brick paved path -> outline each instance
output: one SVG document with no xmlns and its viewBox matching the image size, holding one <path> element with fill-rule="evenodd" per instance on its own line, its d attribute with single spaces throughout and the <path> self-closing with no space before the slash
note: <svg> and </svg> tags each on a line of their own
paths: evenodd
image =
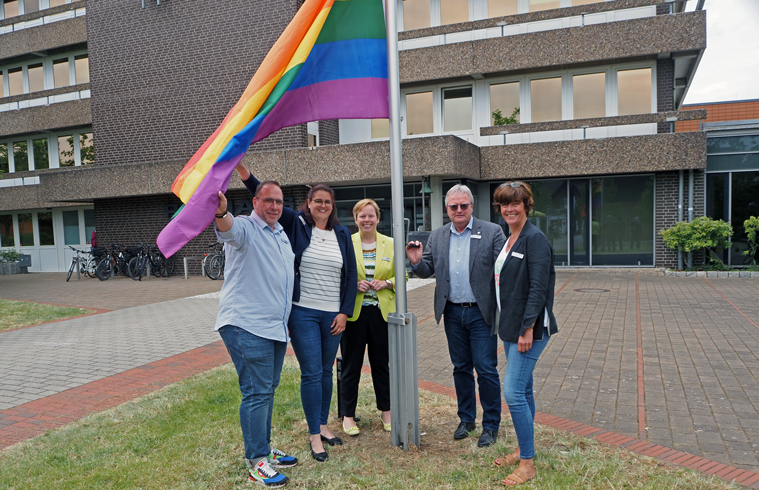
<svg viewBox="0 0 759 490">
<path fill-rule="evenodd" d="M 561 329 L 544 353 L 535 373 L 539 421 L 709 473 L 759 488 L 759 434 L 757 358 L 759 351 L 759 280 L 666 277 L 653 271 L 593 270 L 561 270 L 557 278 L 556 313 Z M 119 310 L 0 334 L 0 447 L 151 390 L 229 360 L 212 327 L 217 304 L 214 299 L 175 299 L 219 290 L 221 283 L 203 278 L 152 279 L 148 284 L 124 279 L 101 282 L 89 279 L 67 284 L 63 274 L 32 274 L 25 276 L 0 276 L 0 297 Z M 443 393 L 452 393 L 451 367 L 443 331 L 432 316 L 433 285 L 409 291 L 409 310 L 417 313 L 420 386 Z M 498 361 L 502 373 L 505 360 L 500 352 Z"/>
</svg>

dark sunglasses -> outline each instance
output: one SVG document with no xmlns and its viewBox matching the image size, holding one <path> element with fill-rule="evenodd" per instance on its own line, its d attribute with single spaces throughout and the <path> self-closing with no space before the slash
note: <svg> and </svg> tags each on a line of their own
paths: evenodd
<svg viewBox="0 0 759 490">
<path fill-rule="evenodd" d="M 466 211 L 472 203 L 464 203 L 460 204 L 452 204 L 447 206 L 454 212 L 458 211 L 459 207 L 460 207 L 462 211 Z"/>
</svg>

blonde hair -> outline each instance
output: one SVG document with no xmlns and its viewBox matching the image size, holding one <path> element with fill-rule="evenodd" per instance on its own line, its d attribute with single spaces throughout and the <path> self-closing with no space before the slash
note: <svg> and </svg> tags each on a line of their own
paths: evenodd
<svg viewBox="0 0 759 490">
<path fill-rule="evenodd" d="M 376 213 L 378 221 L 380 217 L 380 208 L 374 200 L 366 198 L 368 199 L 363 199 L 358 202 L 354 205 L 353 212 L 354 220 L 356 220 L 359 213 L 364 207 L 368 206 L 372 206 Z"/>
</svg>

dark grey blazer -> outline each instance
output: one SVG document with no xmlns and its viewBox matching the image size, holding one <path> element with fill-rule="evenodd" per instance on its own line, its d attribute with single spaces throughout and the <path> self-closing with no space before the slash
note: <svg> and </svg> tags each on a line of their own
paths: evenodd
<svg viewBox="0 0 759 490">
<path fill-rule="evenodd" d="M 495 299 L 494 264 L 504 244 L 506 239 L 501 227 L 496 224 L 474 218 L 472 225 L 469 256 L 469 264 L 470 284 L 480 311 L 487 324 L 493 326 L 493 335 L 497 334 L 494 324 L 496 306 Z M 436 283 L 434 309 L 436 320 L 439 324 L 450 292 L 449 261 L 449 248 L 451 224 L 446 224 L 432 232 L 423 253 L 422 259 L 413 271 L 420 277 L 424 278 L 436 274 Z"/>
<path fill-rule="evenodd" d="M 499 292 L 501 308 L 499 320 L 499 336 L 503 341 L 516 343 L 521 335 L 537 321 L 533 334 L 533 340 L 541 340 L 543 336 L 544 308 L 547 308 L 549 317 L 549 330 L 552 335 L 559 331 L 553 311 L 555 280 L 554 256 L 552 248 L 543 232 L 528 220 L 511 250 L 511 255 L 505 263 L 500 273 L 500 283 Z"/>
</svg>

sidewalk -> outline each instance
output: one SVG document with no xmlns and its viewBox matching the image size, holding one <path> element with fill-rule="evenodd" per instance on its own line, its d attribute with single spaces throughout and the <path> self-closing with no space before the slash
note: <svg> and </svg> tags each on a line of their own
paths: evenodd
<svg viewBox="0 0 759 490">
<path fill-rule="evenodd" d="M 755 373 L 759 348 L 759 281 L 746 279 L 679 278 L 662 276 L 649 270 L 635 271 L 561 270 L 557 276 L 556 313 L 561 329 L 544 353 L 535 373 L 539 421 L 726 478 L 759 487 L 759 381 Z M 102 282 L 91 279 L 66 283 L 64 274 L 32 274 L 25 276 L 0 276 L 0 297 L 93 307 L 116 311 L 0 334 L 0 448 L 95 411 L 101 410 L 228 361 L 227 354 L 212 328 L 218 302 L 212 298 L 176 299 L 218 290 L 222 283 L 205 278 L 152 280 L 146 284 L 125 279 Z M 418 316 L 418 350 L 420 387 L 447 394 L 453 393 L 452 371 L 443 329 L 434 322 L 432 302 L 433 284 L 409 292 L 409 309 Z M 502 372 L 505 360 L 501 351 L 498 362 Z"/>
</svg>

